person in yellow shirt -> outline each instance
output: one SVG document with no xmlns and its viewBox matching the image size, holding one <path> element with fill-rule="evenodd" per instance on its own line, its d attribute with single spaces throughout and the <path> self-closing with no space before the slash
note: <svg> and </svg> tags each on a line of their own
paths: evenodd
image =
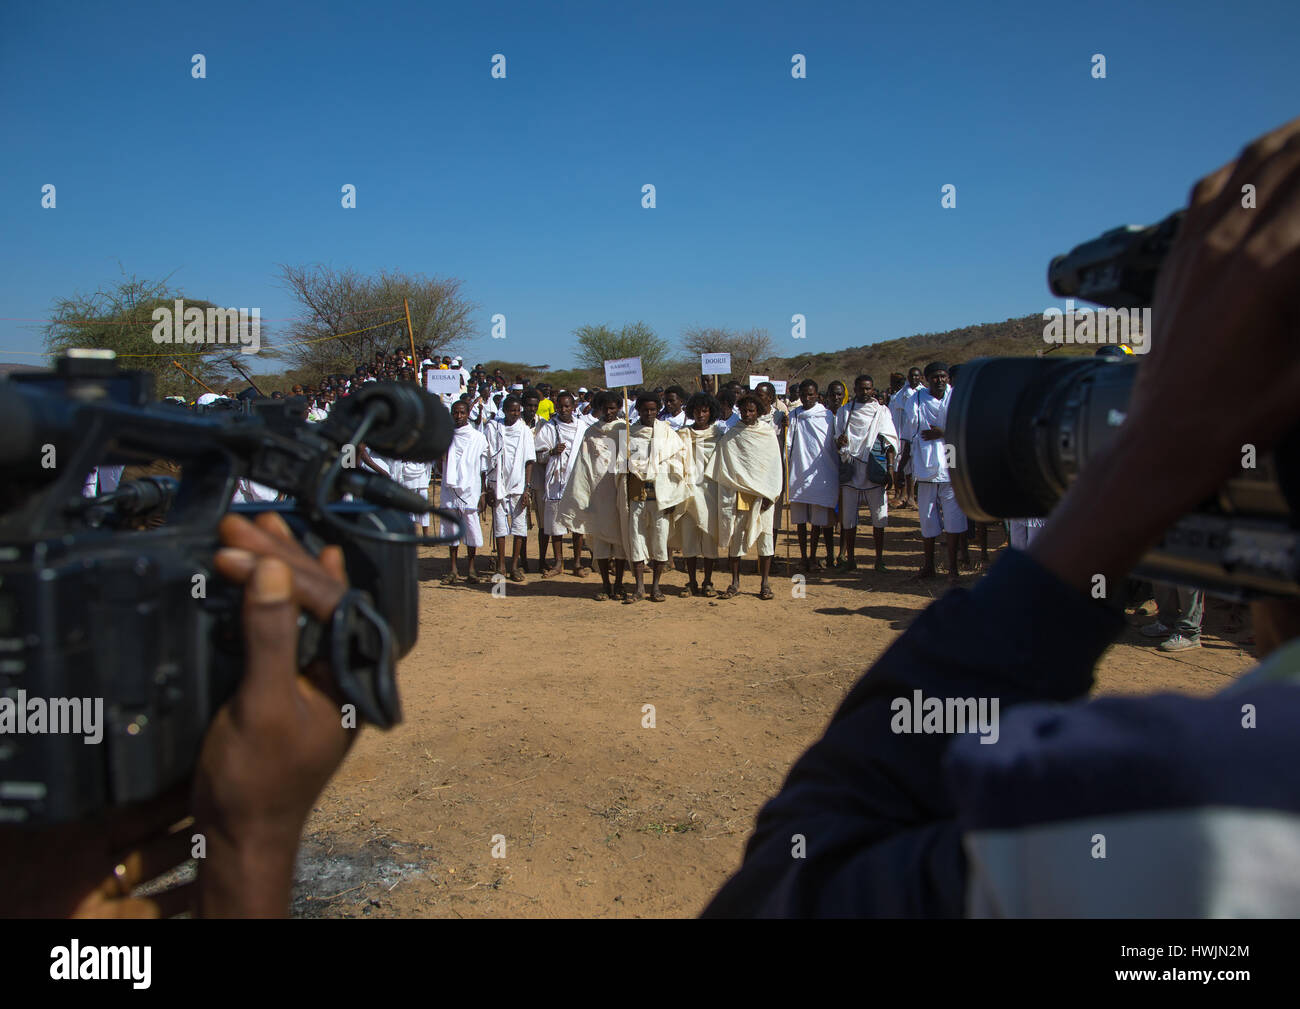
<svg viewBox="0 0 1300 1009">
<path fill-rule="evenodd" d="M 541 395 L 537 410 L 537 417 L 544 422 L 549 421 L 552 417 L 555 411 L 555 405 L 550 396 L 551 388 L 548 384 L 542 384 L 537 387 Z"/>
</svg>

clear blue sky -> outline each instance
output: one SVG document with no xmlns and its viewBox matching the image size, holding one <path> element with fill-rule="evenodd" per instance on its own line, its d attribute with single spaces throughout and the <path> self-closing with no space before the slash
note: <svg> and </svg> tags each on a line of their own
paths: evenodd
<svg viewBox="0 0 1300 1009">
<path fill-rule="evenodd" d="M 284 319 L 296 309 L 275 278 L 279 262 L 457 276 L 477 309 L 478 338 L 458 348 L 468 357 L 570 365 L 575 326 L 642 319 L 674 343 L 688 324 L 769 328 L 783 354 L 827 350 L 1042 311 L 1054 303 L 1043 282 L 1048 258 L 1116 224 L 1152 222 L 1183 203 L 1194 180 L 1234 156 L 1246 141 L 1300 113 L 1300 3 L 1287 2 L 909 3 L 383 3 L 121 3 L 6 0 L 0 5 L 0 110 L 5 152 L 0 162 L 0 361 L 39 362 L 35 329 L 57 296 L 90 291 L 127 273 L 172 279 L 186 294 Z M 797 344 L 788 332 L 792 313 L 807 315 L 808 339 Z M 507 341 L 489 339 L 489 317 L 507 315 Z M 791 54 L 807 55 L 807 80 L 791 79 Z M 340 208 L 342 184 L 357 185 L 357 210 Z M 957 186 L 957 209 L 940 208 L 941 185 Z M 191 78 L 191 54 L 206 54 L 207 79 Z M 39 206 L 44 183 L 57 185 L 57 210 Z M 492 54 L 507 56 L 507 79 L 491 79 Z M 657 209 L 641 209 L 642 184 L 657 186 Z M 1091 54 L 1106 55 L 1106 80 L 1091 78 Z"/>
</svg>

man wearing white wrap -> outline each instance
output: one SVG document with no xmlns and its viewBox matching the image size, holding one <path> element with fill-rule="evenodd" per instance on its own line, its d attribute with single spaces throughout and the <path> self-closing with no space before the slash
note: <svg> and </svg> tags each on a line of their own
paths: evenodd
<svg viewBox="0 0 1300 1009">
<path fill-rule="evenodd" d="M 428 501 L 429 485 L 432 480 L 432 463 L 397 459 L 393 459 L 392 479 L 399 483 L 405 488 L 417 492 Z M 429 532 L 429 512 L 419 514 L 411 513 L 416 536 Z"/>
<path fill-rule="evenodd" d="M 497 571 L 506 574 L 504 561 L 506 537 L 513 539 L 508 576 L 512 582 L 525 582 L 524 573 L 518 569 L 520 549 L 528 531 L 528 520 L 531 503 L 531 480 L 533 468 L 536 464 L 536 446 L 532 431 L 522 421 L 522 402 L 513 394 L 505 399 L 503 421 L 489 425 L 486 430 L 490 460 L 488 471 L 488 482 L 493 508 L 493 533 L 496 541 Z"/>
<path fill-rule="evenodd" d="M 678 511 L 669 545 L 680 550 L 686 559 L 689 595 L 713 598 L 719 595 L 712 585 L 712 576 L 718 552 L 719 490 L 716 481 L 708 475 L 721 432 L 716 422 L 721 407 L 709 393 L 699 392 L 690 397 L 685 406 L 685 413 L 694 420 L 692 424 L 681 429 L 678 434 L 688 445 L 687 497 Z M 703 562 L 703 583 L 697 582 L 697 567 L 701 558 Z"/>
<path fill-rule="evenodd" d="M 887 492 L 892 483 L 892 469 L 900 446 L 890 410 L 876 401 L 872 376 L 860 375 L 854 381 L 854 398 L 840 408 L 835 418 L 835 442 L 843 462 L 854 464 L 852 481 L 842 485 L 840 507 L 842 539 L 846 554 L 843 570 L 856 570 L 855 549 L 859 504 L 865 499 L 871 512 L 876 557 L 875 568 L 877 572 L 885 572 L 883 557 L 884 531 L 887 521 Z M 885 450 L 885 483 L 871 481 L 869 460 L 878 440 Z"/>
<path fill-rule="evenodd" d="M 486 437 L 469 423 L 469 407 L 463 400 L 453 404 L 451 412 L 454 425 L 452 441 L 442 463 L 442 487 L 440 508 L 458 513 L 464 526 L 464 538 L 467 548 L 468 572 L 465 580 L 472 584 L 479 582 L 473 566 L 477 552 L 484 542 L 479 517 L 486 509 L 486 499 L 483 488 L 483 476 L 489 465 L 489 451 Z M 451 543 L 449 549 L 450 573 L 444 583 L 453 585 L 458 583 L 457 563 L 460 539 Z M 455 535 L 455 526 L 443 519 L 441 529 L 444 536 Z"/>
<path fill-rule="evenodd" d="M 627 555 L 623 539 L 624 515 L 627 509 L 626 481 L 618 478 L 627 468 L 621 457 L 625 445 L 626 423 L 618 418 L 622 400 L 612 392 L 602 391 L 593 398 L 591 413 L 597 420 L 586 427 L 571 465 L 572 472 L 561 499 L 556 520 L 570 528 L 582 528 L 589 541 L 602 578 L 603 590 L 594 597 L 598 602 L 623 597 L 623 580 Z M 610 579 L 611 561 L 614 568 L 615 578 L 612 586 Z"/>
<path fill-rule="evenodd" d="M 802 405 L 790 413 L 789 454 L 789 499 L 791 503 L 791 521 L 797 528 L 801 558 L 805 571 L 821 570 L 822 566 L 817 557 L 817 530 L 821 530 L 826 542 L 826 567 L 833 565 L 833 514 L 839 500 L 839 458 L 834 445 L 834 413 L 818 402 L 818 384 L 808 378 L 801 383 L 799 390 Z M 810 558 L 807 540 L 807 527 L 810 521 L 814 528 Z"/>
<path fill-rule="evenodd" d="M 557 396 L 555 414 L 550 421 L 541 424 L 535 436 L 538 450 L 538 465 L 544 467 L 543 500 L 543 531 L 550 538 L 555 560 L 554 565 L 542 571 L 543 578 L 561 574 L 563 569 L 563 536 L 573 533 L 574 576 L 587 577 L 591 570 L 582 565 L 583 530 L 579 523 L 569 527 L 559 518 L 560 503 L 572 472 L 571 462 L 575 457 L 578 444 L 588 426 L 574 415 L 575 400 L 571 394 L 564 392 Z"/>
<path fill-rule="evenodd" d="M 905 384 L 892 394 L 889 405 L 895 428 L 901 435 L 905 419 L 908 415 L 917 395 L 922 389 L 922 370 L 914 367 L 909 370 Z M 914 484 L 910 461 L 905 451 L 897 462 L 897 473 L 900 478 L 897 482 L 896 491 L 902 490 L 903 496 L 900 506 L 911 507 Z"/>
<path fill-rule="evenodd" d="M 651 601 L 663 602 L 666 598 L 660 586 L 661 576 L 667 561 L 672 510 L 684 501 L 688 490 L 686 477 L 687 445 L 667 422 L 656 419 L 660 409 L 658 395 L 651 391 L 643 391 L 636 396 L 637 419 L 632 425 L 628 444 L 627 509 L 621 513 L 625 518 L 625 540 L 636 589 L 624 602 L 635 602 L 644 598 L 644 567 L 648 560 L 652 566 Z"/>
<path fill-rule="evenodd" d="M 917 501 L 924 547 L 924 564 L 918 575 L 924 579 L 935 575 L 934 559 L 935 543 L 941 531 L 947 534 L 948 580 L 954 584 L 958 581 L 957 550 L 959 535 L 967 530 L 967 520 L 957 503 L 950 482 L 944 433 L 950 396 L 947 364 L 933 362 L 924 369 L 929 388 L 921 390 L 911 403 L 902 434 L 905 445 L 903 453 L 905 462 L 911 457 L 917 488 Z"/>
<path fill-rule="evenodd" d="M 719 549 L 726 549 L 732 577 L 731 583 L 720 598 L 731 599 L 740 591 L 740 558 L 757 545 L 759 571 L 761 579 L 759 598 L 770 601 L 774 596 L 769 583 L 770 568 L 775 549 L 773 530 L 774 504 L 781 493 L 783 480 L 780 452 L 774 426 L 759 423 L 760 406 L 756 397 L 747 394 L 739 399 L 740 423 L 723 434 L 719 440 L 708 474 L 719 484 Z"/>
</svg>

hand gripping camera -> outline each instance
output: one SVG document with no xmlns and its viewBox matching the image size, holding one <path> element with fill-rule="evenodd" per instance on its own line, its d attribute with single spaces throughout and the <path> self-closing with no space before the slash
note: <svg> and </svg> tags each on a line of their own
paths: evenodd
<svg viewBox="0 0 1300 1009">
<path fill-rule="evenodd" d="M 1092 356 L 1067 358 L 983 358 L 964 363 L 952 397 L 945 440 L 955 449 L 952 487 L 962 509 L 976 521 L 1047 516 L 1080 472 L 1119 436 L 1139 366 L 1133 358 Z M 1229 598 L 1300 595 L 1300 429 L 1295 429 L 1267 454 L 1243 445 L 1243 468 L 1211 497 L 1172 525 L 1133 573 L 1140 577 L 1199 587 Z M 1153 226 L 1115 228 L 1052 260 L 1048 272 L 1049 288 L 1060 297 L 1079 297 L 1113 309 L 1151 305 L 1159 270 L 1176 237 L 1185 212 L 1179 211 Z M 1118 515 L 1098 520 L 1123 521 L 1122 502 L 1117 502 Z"/>
<path fill-rule="evenodd" d="M 60 359 L 53 373 L 16 374 L 0 385 L 0 741 L 0 823 L 39 826 L 68 821 L 160 795 L 192 774 L 207 726 L 241 679 L 244 646 L 240 621 L 242 589 L 224 582 L 212 569 L 218 522 L 227 511 L 279 510 L 310 553 L 337 543 L 345 556 L 351 588 L 325 625 L 303 616 L 299 644 L 300 667 L 325 659 L 338 692 L 361 718 L 385 729 L 401 719 L 394 667 L 418 637 L 416 544 L 446 541 L 413 537 L 409 514 L 432 511 L 422 495 L 354 466 L 361 443 L 388 456 L 425 462 L 442 456 L 451 438 L 450 416 L 439 400 L 411 384 L 373 383 L 337 404 L 325 422 L 309 425 L 270 400 L 259 410 L 200 414 L 153 399 L 150 374 L 118 371 L 110 353 L 82 351 Z M 93 498 L 81 494 L 86 477 L 99 464 L 149 465 L 161 460 L 180 476 L 148 475 Z M 291 499 L 285 503 L 229 506 L 240 479 L 267 485 Z M 85 725 L 99 709 L 102 725 Z"/>
</svg>

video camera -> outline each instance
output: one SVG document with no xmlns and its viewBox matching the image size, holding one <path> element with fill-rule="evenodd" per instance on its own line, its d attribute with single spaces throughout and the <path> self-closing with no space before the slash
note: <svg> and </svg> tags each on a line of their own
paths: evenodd
<svg viewBox="0 0 1300 1009">
<path fill-rule="evenodd" d="M 311 554 L 332 543 L 342 547 L 351 586 L 328 623 L 301 619 L 299 668 L 324 659 L 339 694 L 362 719 L 385 729 L 401 720 L 394 664 L 414 646 L 418 632 L 416 544 L 446 541 L 413 536 L 410 514 L 434 511 L 420 494 L 355 466 L 358 445 L 406 460 L 430 461 L 445 453 L 451 438 L 450 415 L 436 398 L 409 383 L 374 383 L 340 401 L 321 424 L 307 424 L 281 401 L 265 401 L 247 410 L 200 413 L 154 400 L 151 374 L 118 371 L 111 352 L 73 351 L 50 373 L 21 373 L 0 384 L 0 464 L 6 477 L 0 488 L 0 823 L 36 827 L 73 820 L 160 795 L 192 774 L 207 727 L 242 675 L 244 645 L 240 620 L 242 589 L 214 575 L 218 523 L 227 512 L 279 511 Z M 83 497 L 83 483 L 95 466 L 153 464 L 163 459 L 179 479 L 164 472 L 123 483 L 112 493 Z M 293 498 L 285 503 L 229 506 L 240 479 L 256 481 Z M 103 715 L 94 738 L 88 728 L 93 701 Z"/>
<path fill-rule="evenodd" d="M 1138 366 L 1133 358 L 1092 357 L 1057 360 L 1046 358 L 982 358 L 961 364 L 961 381 L 953 389 L 944 440 L 956 450 L 950 478 L 960 507 L 976 522 L 1047 516 L 1079 473 L 1110 446 L 1126 416 Z M 1243 468 L 1206 501 L 1171 526 L 1133 572 L 1140 577 L 1198 587 L 1237 600 L 1256 595 L 1300 596 L 1300 432 L 1297 428 L 1270 453 L 1252 453 L 1243 445 Z M 1051 261 L 1048 272 L 1049 288 L 1058 296 L 1076 296 L 1114 309 L 1151 305 L 1160 266 L 1175 240 L 1184 212 L 1179 211 L 1151 228 L 1117 227 Z M 1112 521 L 1123 522 L 1122 507 Z"/>
</svg>

